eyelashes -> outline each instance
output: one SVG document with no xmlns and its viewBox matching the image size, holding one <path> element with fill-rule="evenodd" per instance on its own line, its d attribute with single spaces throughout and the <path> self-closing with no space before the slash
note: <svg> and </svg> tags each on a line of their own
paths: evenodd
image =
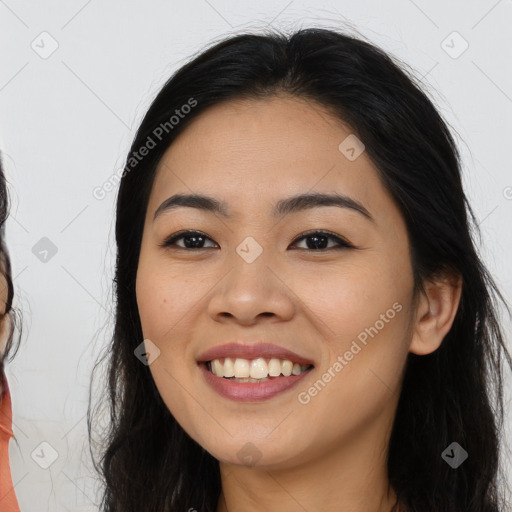
<svg viewBox="0 0 512 512">
<path fill-rule="evenodd" d="M 195 248 L 176 246 L 176 240 L 186 239 L 193 239 L 196 241 L 192 243 L 201 243 L 201 240 L 212 240 L 207 235 L 199 231 L 180 231 L 166 239 L 163 244 L 160 245 L 163 247 L 171 247 L 175 246 L 182 249 L 190 249 L 194 250 L 207 248 L 205 247 L 195 247 Z"/>
<path fill-rule="evenodd" d="M 291 243 L 295 244 L 299 241 L 310 239 L 315 239 L 314 248 L 307 247 L 305 250 L 309 250 L 319 252 L 328 250 L 332 249 L 336 250 L 345 249 L 355 249 L 355 247 L 343 238 L 329 231 L 323 230 L 311 230 L 300 235 Z M 330 240 L 334 241 L 337 245 L 333 247 L 321 248 L 315 247 L 319 244 L 320 246 L 324 240 Z"/>
<path fill-rule="evenodd" d="M 299 248 L 299 250 L 305 250 L 313 252 L 323 252 L 332 250 L 349 249 L 357 248 L 343 238 L 329 231 L 323 230 L 311 230 L 298 236 L 292 243 L 292 246 L 303 240 L 313 240 L 313 244 L 306 244 L 307 248 Z M 160 247 L 193 251 L 219 247 L 209 236 L 200 231 L 185 230 L 174 234 L 167 238 L 160 246 Z M 189 247 L 175 244 L 178 240 L 189 240 Z M 213 242 L 216 247 L 204 247 L 203 244 L 207 241 Z M 328 243 L 333 240 L 337 245 L 329 247 L 323 247 L 326 241 Z"/>
</svg>

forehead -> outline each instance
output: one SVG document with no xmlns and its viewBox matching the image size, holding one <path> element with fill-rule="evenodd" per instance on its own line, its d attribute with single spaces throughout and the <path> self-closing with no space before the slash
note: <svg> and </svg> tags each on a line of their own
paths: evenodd
<svg viewBox="0 0 512 512">
<path fill-rule="evenodd" d="M 161 202 L 174 193 L 201 193 L 217 197 L 233 205 L 233 211 L 273 204 L 283 197 L 306 192 L 338 192 L 355 198 L 369 209 L 393 208 L 391 197 L 382 184 L 377 170 L 364 150 L 356 159 L 349 159 L 344 152 L 345 141 L 352 141 L 355 135 L 349 126 L 333 115 L 324 107 L 310 100 L 286 96 L 276 96 L 265 99 L 230 101 L 211 107 L 197 116 L 176 139 L 163 156 L 158 168 L 150 200 L 150 210 L 155 210 Z"/>
</svg>

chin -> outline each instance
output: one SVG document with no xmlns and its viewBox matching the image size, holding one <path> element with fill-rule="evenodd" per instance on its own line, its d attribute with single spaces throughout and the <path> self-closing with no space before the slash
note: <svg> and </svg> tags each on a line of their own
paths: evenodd
<svg viewBox="0 0 512 512">
<path fill-rule="evenodd" d="M 290 454 L 290 447 L 294 444 L 284 446 L 280 441 L 260 439 L 238 441 L 231 439 L 219 446 L 210 447 L 203 445 L 207 451 L 221 463 L 251 468 L 270 469 L 283 469 L 295 465 L 298 454 Z"/>
</svg>

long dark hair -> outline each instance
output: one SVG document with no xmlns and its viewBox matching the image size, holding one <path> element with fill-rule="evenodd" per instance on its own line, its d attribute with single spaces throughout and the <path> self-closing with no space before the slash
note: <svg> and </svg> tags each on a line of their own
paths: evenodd
<svg viewBox="0 0 512 512">
<path fill-rule="evenodd" d="M 4 320 L 5 315 L 10 315 L 11 319 L 9 332 L 5 350 L 0 355 L 0 377 L 4 370 L 4 361 L 13 358 L 19 347 L 19 338 L 14 339 L 14 334 L 16 326 L 19 322 L 19 311 L 13 308 L 14 290 L 10 259 L 5 240 L 5 224 L 9 214 L 10 204 L 6 180 L 3 169 L 0 154 L 0 270 L 6 279 L 7 293 L 7 299 L 5 309 L 0 304 L 0 320 Z M 20 330 L 19 332 L 21 337 L 21 325 L 19 325 Z"/>
<path fill-rule="evenodd" d="M 240 98 L 264 98 L 279 92 L 307 99 L 327 108 L 357 134 L 406 221 L 410 241 L 416 291 L 421 290 L 423 281 L 445 271 L 461 275 L 463 282 L 461 301 L 452 327 L 438 350 L 426 356 L 409 355 L 389 448 L 388 475 L 403 510 L 418 512 L 491 512 L 505 507 L 504 492 L 499 486 L 500 464 L 500 430 L 503 424 L 502 366 L 504 358 L 512 368 L 512 360 L 504 343 L 498 308 L 501 302 L 507 305 L 476 251 L 474 239 L 479 227 L 461 185 L 461 158 L 449 129 L 416 78 L 382 50 L 360 38 L 330 30 L 307 28 L 287 36 L 280 32 L 235 35 L 212 45 L 175 72 L 155 98 L 140 125 L 128 155 L 118 191 L 116 229 L 117 254 L 114 283 L 116 302 L 114 336 L 103 360 L 108 362 L 108 424 L 102 439 L 104 451 L 96 465 L 105 482 L 102 509 L 109 512 L 182 511 L 192 507 L 202 512 L 215 512 L 221 488 L 218 461 L 188 436 L 165 407 L 148 369 L 133 354 L 143 338 L 136 300 L 135 283 L 145 215 L 157 164 L 168 147 L 191 120 L 210 106 Z M 440 455 L 454 441 L 468 452 L 469 458 L 455 470 Z M 132 156 L 151 139 L 155 145 L 144 158 L 135 161 Z M 89 432 L 92 439 L 93 415 L 89 415 Z M 176 109 L 185 115 L 176 117 Z"/>
</svg>

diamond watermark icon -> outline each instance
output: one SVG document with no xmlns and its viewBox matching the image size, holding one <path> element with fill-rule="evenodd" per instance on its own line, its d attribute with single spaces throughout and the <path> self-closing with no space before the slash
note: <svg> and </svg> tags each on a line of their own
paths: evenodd
<svg viewBox="0 0 512 512">
<path fill-rule="evenodd" d="M 52 35 L 45 31 L 42 31 L 31 43 L 31 48 L 43 59 L 47 59 L 58 49 L 59 45 L 56 39 Z"/>
<path fill-rule="evenodd" d="M 338 149 L 349 161 L 353 161 L 357 159 L 365 150 L 365 146 L 361 140 L 354 134 L 350 134 L 339 144 Z"/>
<path fill-rule="evenodd" d="M 41 443 L 32 451 L 31 456 L 34 461 L 43 469 L 47 469 L 56 461 L 58 457 L 58 452 L 47 442 L 45 441 Z"/>
<path fill-rule="evenodd" d="M 236 251 L 247 263 L 251 263 L 255 261 L 259 257 L 263 251 L 262 246 L 251 236 L 247 237 L 237 246 Z"/>
<path fill-rule="evenodd" d="M 32 248 L 32 252 L 42 263 L 46 263 L 55 256 L 58 250 L 57 246 L 47 237 L 42 237 Z"/>
<path fill-rule="evenodd" d="M 251 466 L 255 465 L 260 459 L 262 455 L 261 451 L 251 442 L 248 442 L 238 451 L 237 456 L 238 458 L 243 464 Z"/>
<path fill-rule="evenodd" d="M 468 454 L 461 445 L 456 442 L 452 442 L 442 453 L 441 456 L 452 468 L 456 469 L 468 458 Z"/>
<path fill-rule="evenodd" d="M 146 338 L 142 343 L 138 345 L 134 351 L 135 356 L 144 364 L 147 366 L 153 363 L 160 355 L 160 350 L 157 345 L 150 340 Z"/>
<path fill-rule="evenodd" d="M 457 59 L 466 51 L 469 46 L 469 44 L 458 31 L 452 31 L 441 43 L 441 48 L 453 59 Z"/>
</svg>

